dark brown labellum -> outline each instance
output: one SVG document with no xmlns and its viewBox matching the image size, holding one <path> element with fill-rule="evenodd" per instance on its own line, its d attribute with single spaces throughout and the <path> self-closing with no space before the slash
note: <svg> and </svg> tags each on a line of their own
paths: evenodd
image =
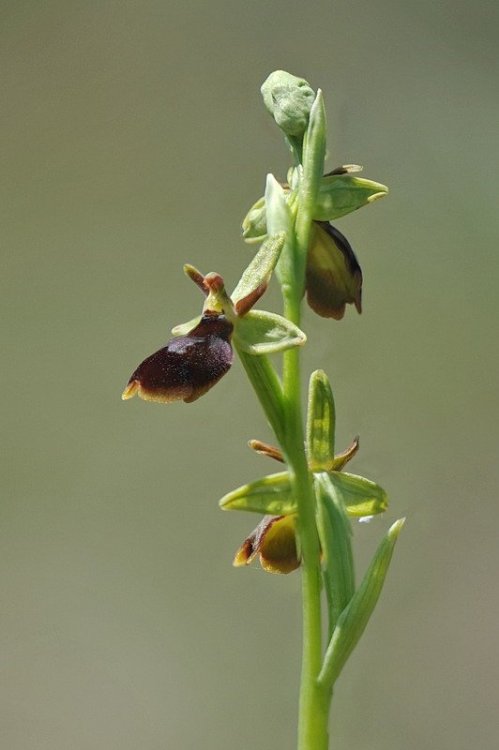
<svg viewBox="0 0 499 750">
<path fill-rule="evenodd" d="M 306 280 L 307 301 L 312 309 L 320 316 L 334 318 L 338 320 L 344 316 L 346 303 L 353 303 L 360 314 L 361 310 L 362 272 L 353 250 L 346 237 L 328 222 L 317 221 L 313 223 L 311 241 L 307 257 Z"/>
<path fill-rule="evenodd" d="M 192 402 L 208 391 L 231 367 L 233 355 L 230 342 L 233 326 L 224 315 L 206 314 L 201 319 L 198 325 L 186 335 L 171 339 L 167 345 L 144 360 L 133 373 L 123 394 L 123 400 L 137 395 L 145 400 L 167 403 L 178 400 Z"/>
</svg>

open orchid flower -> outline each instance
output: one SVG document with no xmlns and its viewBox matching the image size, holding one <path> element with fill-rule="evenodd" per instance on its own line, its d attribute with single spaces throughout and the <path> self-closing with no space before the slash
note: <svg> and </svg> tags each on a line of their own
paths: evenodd
<svg viewBox="0 0 499 750">
<path fill-rule="evenodd" d="M 308 304 L 318 315 L 339 320 L 344 316 L 346 304 L 353 303 L 360 314 L 361 307 L 362 272 L 351 245 L 343 234 L 330 222 L 373 202 L 387 194 L 388 188 L 380 183 L 358 177 L 355 173 L 362 171 L 362 167 L 353 163 L 336 168 L 321 178 L 314 210 L 306 264 L 305 288 Z M 268 228 L 268 195 L 259 199 L 251 208 L 243 221 L 243 238 L 249 243 L 260 241 L 265 238 Z M 300 183 L 300 168 L 292 168 L 288 174 L 288 182 L 281 184 L 286 203 L 291 206 L 296 199 Z"/>
<path fill-rule="evenodd" d="M 333 512 L 338 496 L 347 516 L 361 520 L 384 512 L 387 507 L 387 495 L 383 488 L 367 478 L 343 471 L 348 462 L 355 456 L 359 448 L 359 441 L 356 437 L 351 445 L 339 454 L 335 454 L 335 408 L 331 387 L 324 371 L 318 370 L 311 375 L 309 390 L 306 450 L 309 467 L 318 495 L 323 496 L 325 512 Z M 258 555 L 262 568 L 268 572 L 288 573 L 296 569 L 300 563 L 299 545 L 295 537 L 298 503 L 293 492 L 292 477 L 287 470 L 263 477 L 231 491 L 220 500 L 220 507 L 225 510 L 243 510 L 265 514 L 263 519 L 244 541 L 238 550 L 234 559 L 234 565 L 240 567 L 249 565 Z M 284 464 L 285 458 L 280 449 L 259 440 L 251 440 L 249 446 L 258 453 Z M 329 547 L 323 531 L 322 516 L 317 505 L 317 524 L 322 550 Z"/>
<path fill-rule="evenodd" d="M 165 403 L 182 400 L 188 403 L 193 402 L 213 387 L 230 368 L 233 360 L 232 339 L 241 351 L 255 355 L 267 354 L 303 344 L 306 338 L 301 330 L 281 316 L 273 313 L 252 309 L 266 289 L 284 243 L 284 235 L 277 235 L 266 240 L 243 274 L 231 297 L 226 294 L 222 277 L 215 273 L 203 274 L 189 264 L 184 267 L 185 273 L 201 290 L 206 297 L 200 317 L 173 328 L 174 337 L 162 348 L 145 359 L 132 374 L 122 395 L 125 400 L 137 395 L 144 400 Z"/>
<path fill-rule="evenodd" d="M 339 320 L 344 316 L 346 304 L 353 303 L 360 314 L 361 310 L 362 272 L 352 247 L 344 235 L 327 221 L 314 221 L 311 230 L 311 239 L 307 255 L 306 274 L 306 290 L 308 304 L 318 315 Z"/>
</svg>

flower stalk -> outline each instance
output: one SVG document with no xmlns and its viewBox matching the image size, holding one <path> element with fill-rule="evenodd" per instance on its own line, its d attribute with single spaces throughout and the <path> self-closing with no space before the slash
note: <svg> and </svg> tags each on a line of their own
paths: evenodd
<svg viewBox="0 0 499 750">
<path fill-rule="evenodd" d="M 230 367 L 235 349 L 277 440 L 277 447 L 253 439 L 249 444 L 261 455 L 278 461 L 282 470 L 237 488 L 219 501 L 223 510 L 244 510 L 264 516 L 235 554 L 234 565 L 242 567 L 258 558 L 264 571 L 287 574 L 301 566 L 303 627 L 302 665 L 298 719 L 298 750 L 329 750 L 329 715 L 334 685 L 366 627 L 380 595 L 403 520 L 394 523 L 382 541 L 359 586 L 355 582 L 351 518 L 365 519 L 387 510 L 387 494 L 376 482 L 342 470 L 358 451 L 358 438 L 342 453 L 335 455 L 335 406 L 331 387 L 325 372 L 318 370 L 311 375 L 306 420 L 303 413 L 301 352 L 307 338 L 301 328 L 302 306 L 305 295 L 312 309 L 323 317 L 341 320 L 349 303 L 361 312 L 362 272 L 351 245 L 330 222 L 376 200 L 389 192 L 383 184 L 351 176 L 362 168 L 352 164 L 325 172 L 326 118 L 322 91 L 315 93 L 306 80 L 275 70 L 262 85 L 263 102 L 283 132 L 293 160 L 285 183 L 267 175 L 265 195 L 253 205 L 243 222 L 243 237 L 247 243 L 263 243 L 242 275 L 232 295 L 227 294 L 220 274 L 205 274 L 186 264 L 184 271 L 205 296 L 201 316 L 173 328 L 174 338 L 134 370 L 122 398 L 138 395 L 145 400 L 167 403 L 181 399 L 190 404 L 216 384 Z M 274 272 L 279 283 L 283 302 L 283 315 L 254 308 L 266 290 Z M 280 376 L 271 355 L 283 356 Z M 329 624 L 323 629 L 324 613 Z"/>
</svg>

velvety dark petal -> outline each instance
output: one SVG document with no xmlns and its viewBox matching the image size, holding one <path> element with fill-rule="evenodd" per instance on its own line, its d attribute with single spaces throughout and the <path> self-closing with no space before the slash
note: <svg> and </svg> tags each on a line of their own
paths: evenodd
<svg viewBox="0 0 499 750">
<path fill-rule="evenodd" d="M 204 315 L 198 325 L 186 335 L 172 339 L 166 346 L 150 356 L 142 362 L 132 375 L 121 398 L 128 399 L 136 395 L 145 400 L 167 403 L 181 399 L 187 402 L 192 402 L 208 391 L 230 368 L 233 356 L 230 342 L 233 326 L 223 315 Z"/>
<path fill-rule="evenodd" d="M 311 308 L 321 316 L 334 318 L 339 320 L 344 316 L 346 303 L 353 303 L 360 314 L 361 307 L 362 272 L 352 248 L 345 236 L 328 222 L 313 222 L 312 235 L 307 258 L 306 279 L 307 300 Z"/>
</svg>

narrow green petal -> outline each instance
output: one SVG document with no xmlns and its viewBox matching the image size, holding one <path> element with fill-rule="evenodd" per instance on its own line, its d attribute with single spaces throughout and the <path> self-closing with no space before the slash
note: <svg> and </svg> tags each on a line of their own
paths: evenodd
<svg viewBox="0 0 499 750">
<path fill-rule="evenodd" d="M 297 326 L 278 314 L 257 310 L 251 310 L 235 322 L 234 338 L 239 348 L 250 354 L 259 355 L 276 353 L 297 346 L 303 345 L 306 341 L 306 336 Z"/>
<path fill-rule="evenodd" d="M 385 511 L 388 506 L 388 502 L 387 495 L 384 489 L 374 482 L 364 477 L 344 472 L 338 472 L 334 471 L 329 473 L 329 477 L 331 482 L 335 488 L 341 495 L 348 514 L 354 517 L 360 517 L 376 515 Z"/>
<path fill-rule="evenodd" d="M 315 470 L 326 470 L 330 468 L 334 460 L 335 442 L 335 405 L 332 390 L 326 374 L 323 370 L 317 370 L 311 374 L 309 385 L 307 422 L 307 447 L 309 460 Z"/>
<path fill-rule="evenodd" d="M 223 510 L 241 510 L 273 515 L 287 515 L 296 513 L 297 509 L 288 472 L 281 472 L 276 474 L 270 475 L 240 487 L 224 496 L 218 503 Z"/>
<path fill-rule="evenodd" d="M 370 618 L 381 593 L 386 577 L 396 541 L 406 519 L 400 519 L 393 524 L 380 544 L 370 565 L 359 587 L 353 596 L 349 604 L 339 617 L 324 658 L 323 666 L 318 679 L 323 686 L 330 687 L 334 684 L 347 660 L 357 644 Z"/>
<path fill-rule="evenodd" d="M 278 260 L 285 241 L 285 233 L 281 232 L 275 235 L 268 237 L 243 273 L 231 297 L 238 315 L 243 315 L 259 298 L 267 288 L 272 273 Z"/>
</svg>

